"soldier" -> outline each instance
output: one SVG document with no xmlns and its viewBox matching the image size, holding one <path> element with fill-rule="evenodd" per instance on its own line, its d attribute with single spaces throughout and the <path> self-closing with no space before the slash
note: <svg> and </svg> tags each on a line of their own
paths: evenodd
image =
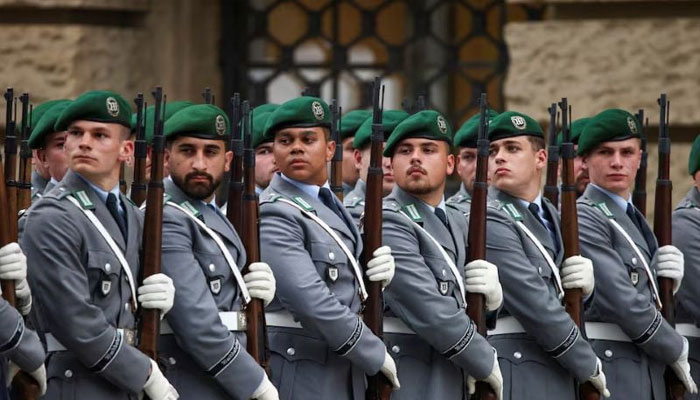
<svg viewBox="0 0 700 400">
<path fill-rule="evenodd" d="M 697 136 L 692 145 L 688 165 L 688 171 L 692 178 L 694 184 L 672 214 L 672 234 L 673 242 L 683 254 L 685 259 L 690 261 L 686 266 L 682 285 L 676 295 L 677 304 L 676 317 L 676 330 L 689 340 L 689 362 L 691 366 L 691 372 L 695 381 L 700 380 L 700 330 L 696 325 L 700 320 L 700 284 L 700 266 L 698 262 L 700 256 L 700 136 Z"/>
<path fill-rule="evenodd" d="M 36 149 L 32 147 L 32 164 L 34 168 L 32 172 L 31 183 L 32 187 L 31 194 L 32 203 L 42 196 L 51 177 L 50 173 L 42 160 L 40 160 Z M 49 100 L 33 108 L 31 112 L 31 122 L 32 132 L 43 115 L 47 111 L 56 104 L 63 102 L 68 100 Z"/>
<path fill-rule="evenodd" d="M 131 112 L 128 103 L 118 94 L 108 91 L 93 91 L 82 94 L 62 112 L 54 127 L 54 131 L 67 131 L 65 148 L 70 170 L 61 182 L 30 209 L 21 243 L 28 256 L 29 281 L 35 292 L 37 313 L 46 341 L 48 356 L 47 368 L 48 384 L 46 399 L 58 399 L 67 396 L 88 399 L 128 399 L 143 394 L 154 400 L 178 398 L 177 393 L 164 377 L 156 363 L 134 347 L 134 313 L 138 307 L 158 309 L 164 314 L 172 307 L 174 292 L 172 281 L 162 273 L 148 277 L 138 289 L 138 304 L 135 278 L 139 275 L 139 251 L 142 235 L 143 213 L 118 191 L 120 165 L 133 154 L 133 142 L 128 140 Z"/>
<path fill-rule="evenodd" d="M 41 118 L 36 123 L 32 125 L 33 129 L 28 140 L 28 145 L 32 150 L 36 165 L 41 165 L 41 168 L 48 172 L 50 179 L 42 193 L 47 193 L 62 180 L 68 168 L 68 161 L 63 147 L 66 139 L 66 131 L 58 132 L 54 130 L 54 126 L 58 118 L 65 108 L 72 103 L 70 100 L 60 100 L 55 102 L 43 113 Z"/>
<path fill-rule="evenodd" d="M 265 104 L 255 108 L 252 113 L 253 117 L 253 147 L 255 151 L 255 166 L 256 194 L 260 195 L 264 189 L 268 186 L 274 174 L 278 170 L 276 166 L 272 149 L 272 139 L 265 139 L 263 133 L 266 121 L 278 106 L 277 104 Z"/>
<path fill-rule="evenodd" d="M 384 374 L 397 389 L 399 384 L 393 359 L 389 356 L 381 340 L 368 329 L 359 315 L 366 295 L 362 273 L 357 261 L 362 249 L 361 237 L 349 214 L 329 189 L 327 163 L 334 153 L 335 143 L 330 140 L 330 113 L 327 104 L 319 98 L 305 96 L 283 103 L 267 120 L 264 135 L 274 138 L 273 150 L 279 171 L 261 197 L 260 212 L 260 234 L 262 259 L 273 269 L 277 282 L 277 295 L 266 314 L 271 355 L 271 378 L 280 391 L 280 399 L 320 400 L 325 399 L 364 399 L 365 375 Z M 394 262 L 389 247 L 383 246 L 376 250 L 366 272 L 370 280 L 388 284 L 393 276 Z"/>
<path fill-rule="evenodd" d="M 252 263 L 248 274 L 242 277 L 239 271 L 245 266 L 245 250 L 234 228 L 216 207 L 215 192 L 229 168 L 233 153 L 225 150 L 229 137 L 229 123 L 224 111 L 214 105 L 202 104 L 188 107 L 174 114 L 164 125 L 167 148 L 165 159 L 171 175 L 164 181 L 167 200 L 163 215 L 163 271 L 173 278 L 177 295 L 173 306 L 160 330 L 159 354 L 170 363 L 165 373 L 183 398 L 228 399 L 279 399 L 276 390 L 263 370 L 246 351 L 245 320 L 245 312 L 241 309 L 247 302 L 246 296 L 261 298 L 268 304 L 274 296 L 274 278 L 266 263 Z"/>
<path fill-rule="evenodd" d="M 458 148 L 457 159 L 457 173 L 459 174 L 461 182 L 460 189 L 457 193 L 446 200 L 446 204 L 460 211 L 465 215 L 469 214 L 471 202 L 471 194 L 476 172 L 477 144 L 479 121 L 480 115 L 477 113 L 466 121 L 455 134 L 454 139 L 454 145 Z M 487 117 L 490 121 L 499 114 L 494 110 L 488 108 L 487 113 Z"/>
<path fill-rule="evenodd" d="M 581 156 L 577 155 L 574 158 L 574 176 L 577 192 L 579 197 L 582 195 L 586 187 L 590 181 L 587 169 L 586 169 Z M 572 122 L 570 129 L 570 137 L 571 141 L 574 145 L 574 151 L 578 150 L 578 144 L 581 134 L 590 120 L 592 118 L 581 118 Z M 558 136 L 558 144 L 561 145 L 563 138 L 563 134 L 560 132 Z M 559 164 L 559 176 L 562 172 L 562 164 Z"/>
<path fill-rule="evenodd" d="M 465 291 L 485 294 L 488 311 L 496 311 L 502 303 L 502 294 L 496 266 L 483 260 L 476 260 L 467 264 L 467 222 L 458 211 L 446 208 L 444 194 L 446 178 L 454 170 L 454 156 L 450 153 L 451 131 L 444 117 L 434 110 L 423 110 L 407 118 L 394 129 L 386 144 L 384 156 L 389 157 L 397 184 L 383 203 L 383 243 L 391 247 L 396 260 L 397 272 L 392 282 L 383 293 L 390 310 L 384 318 L 385 341 L 395 357 L 405 386 L 391 398 L 398 399 L 427 399 L 460 400 L 468 398 L 466 375 L 488 382 L 501 400 L 503 382 L 495 351 L 484 338 L 477 333 L 475 324 L 466 313 Z M 473 392 L 473 381 L 469 380 L 470 392 Z"/>
<path fill-rule="evenodd" d="M 555 207 L 541 195 L 541 176 L 547 160 L 542 128 L 530 117 L 514 111 L 507 111 L 494 118 L 489 127 L 490 152 L 488 169 L 491 183 L 487 213 L 487 260 L 497 265 L 504 294 L 504 310 L 500 313 L 496 328 L 489 332 L 489 341 L 498 351 L 500 364 L 504 373 L 504 399 L 575 399 L 577 395 L 574 382 L 590 381 L 599 392 L 608 395 L 605 376 L 598 358 L 562 305 L 563 289 L 580 288 L 587 301 L 593 293 L 594 281 L 591 260 L 578 256 L 563 259 L 560 219 Z"/>
<path fill-rule="evenodd" d="M 624 110 L 608 109 L 593 117 L 579 138 L 578 155 L 582 156 L 591 182 L 577 202 L 582 255 L 593 259 L 597 284 L 595 297 L 586 315 L 586 331 L 597 354 L 604 360 L 606 371 L 613 371 L 610 383 L 611 390 L 618 399 L 663 399 L 665 395 L 664 370 L 666 365 L 670 365 L 691 394 L 698 390 L 690 374 L 687 340 L 678 334 L 662 317 L 656 283 L 657 276 L 674 279 L 677 289 L 683 276 L 683 254 L 673 246 L 658 247 L 655 237 L 641 214 L 632 204 L 630 194 L 641 159 L 640 125 L 634 116 Z"/>
<path fill-rule="evenodd" d="M 360 169 L 356 165 L 354 154 L 356 147 L 354 147 L 354 137 L 357 131 L 364 121 L 371 117 L 371 111 L 358 109 L 349 112 L 342 116 L 341 121 L 340 135 L 342 139 L 343 160 L 342 167 L 343 194 L 346 196 L 354 189 L 358 181 L 361 177 Z"/>
<path fill-rule="evenodd" d="M 365 201 L 366 184 L 369 168 L 371 148 L 372 117 L 366 119 L 357 130 L 352 144 L 354 148 L 353 156 L 355 161 L 354 165 L 360 172 L 360 176 L 354 188 L 344 199 L 344 205 L 353 218 L 356 225 L 360 226 L 360 220 L 364 211 Z M 384 133 L 384 142 L 390 136 L 392 132 L 398 124 L 410 115 L 402 110 L 388 110 L 383 112 L 382 119 L 382 125 Z M 383 157 L 382 161 L 383 179 L 382 187 L 384 196 L 388 195 L 392 190 L 394 186 L 394 179 L 391 168 L 389 157 Z"/>
</svg>

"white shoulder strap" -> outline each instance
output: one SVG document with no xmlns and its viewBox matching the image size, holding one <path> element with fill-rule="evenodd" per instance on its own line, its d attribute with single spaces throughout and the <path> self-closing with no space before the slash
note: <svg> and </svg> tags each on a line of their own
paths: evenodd
<svg viewBox="0 0 700 400">
<path fill-rule="evenodd" d="M 277 201 L 288 204 L 298 209 L 305 215 L 310 218 L 325 230 L 334 240 L 339 245 L 351 264 L 360 288 L 360 296 L 362 301 L 365 301 L 368 297 L 363 278 L 362 271 L 353 253 L 349 249 L 344 242 L 331 227 L 327 225 L 324 221 L 314 214 L 306 210 L 302 207 L 294 202 L 284 198 L 279 198 Z"/>
<path fill-rule="evenodd" d="M 211 229 L 203 222 L 182 206 L 170 201 L 166 202 L 166 204 L 179 210 L 185 214 L 213 239 L 221 251 L 235 278 L 244 300 L 244 305 L 247 305 L 251 300 L 251 298 L 244 280 L 232 255 L 218 234 Z"/>
<path fill-rule="evenodd" d="M 94 213 L 87 210 L 82 207 L 78 200 L 73 197 L 73 195 L 68 195 L 67 197 L 77 208 L 83 212 L 107 243 L 117 258 L 121 265 L 127 276 L 127 280 L 130 286 L 132 297 L 132 301 L 135 311 L 137 308 L 137 298 L 135 284 L 131 270 L 125 257 L 121 250 L 104 226 L 99 220 Z"/>
<path fill-rule="evenodd" d="M 555 287 L 557 291 L 559 298 L 562 299 L 564 294 L 563 288 L 560 277 L 559 270 L 555 263 L 547 251 L 542 244 L 532 232 L 525 225 L 522 221 L 516 221 L 517 226 L 526 234 L 535 245 L 541 253 L 545 259 L 552 270 L 555 280 Z"/>
</svg>

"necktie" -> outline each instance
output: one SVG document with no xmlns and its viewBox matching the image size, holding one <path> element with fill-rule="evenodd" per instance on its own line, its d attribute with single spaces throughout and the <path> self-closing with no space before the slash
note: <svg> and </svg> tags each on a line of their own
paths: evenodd
<svg viewBox="0 0 700 400">
<path fill-rule="evenodd" d="M 125 217 L 119 213 L 118 207 L 117 198 L 113 193 L 109 193 L 107 197 L 106 205 L 110 213 L 115 220 L 125 240 L 127 239 L 127 223 Z"/>
<path fill-rule="evenodd" d="M 545 227 L 549 234 L 557 253 L 559 252 L 560 248 L 559 242 L 558 242 L 554 224 L 549 218 L 547 212 L 544 212 L 544 219 L 540 213 L 540 207 L 535 203 L 530 203 L 528 208 L 541 224 Z"/>
<path fill-rule="evenodd" d="M 440 220 L 446 227 L 448 226 L 448 222 L 446 214 L 444 210 L 436 207 L 434 212 L 436 215 Z"/>
<path fill-rule="evenodd" d="M 343 222 L 347 224 L 347 223 L 343 214 L 335 200 L 335 195 L 327 188 L 321 187 L 319 191 L 319 198 L 323 204 L 334 212 Z"/>
<path fill-rule="evenodd" d="M 656 249 L 656 245 L 653 233 L 652 233 L 641 214 L 634 207 L 631 203 L 627 203 L 626 213 L 632 221 L 638 230 L 643 236 L 648 246 L 649 251 L 653 254 Z"/>
</svg>

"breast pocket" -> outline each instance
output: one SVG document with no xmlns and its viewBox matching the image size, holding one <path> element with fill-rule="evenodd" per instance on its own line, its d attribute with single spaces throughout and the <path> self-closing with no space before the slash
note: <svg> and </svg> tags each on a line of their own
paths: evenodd
<svg viewBox="0 0 700 400">
<path fill-rule="evenodd" d="M 87 272 L 90 289 L 92 299 L 95 304 L 104 306 L 112 304 L 111 298 L 119 296 L 120 284 L 121 266 L 118 260 L 114 254 L 110 252 L 94 251 L 89 251 L 88 255 Z"/>
<path fill-rule="evenodd" d="M 461 295 L 457 281 L 457 279 L 462 279 L 462 276 L 456 277 L 443 256 L 440 254 L 436 255 L 430 254 L 424 254 L 423 256 L 435 278 L 436 291 L 443 296 L 452 297 L 459 305 Z"/>
<path fill-rule="evenodd" d="M 313 262 L 316 267 L 318 273 L 330 288 L 341 282 L 349 279 L 353 279 L 350 265 L 347 257 L 340 247 L 336 243 L 316 242 L 311 242 L 311 249 L 310 253 Z"/>
<path fill-rule="evenodd" d="M 643 261 L 629 245 L 625 245 L 620 247 L 619 253 L 624 263 L 627 270 L 626 271 L 631 283 L 636 287 L 645 287 L 649 281 L 645 271 Z"/>
<path fill-rule="evenodd" d="M 199 252 L 195 252 L 194 255 L 202 269 L 210 291 L 215 297 L 221 295 L 225 288 L 232 284 L 232 272 L 224 256 L 215 254 Z M 233 291 L 238 289 L 233 285 Z"/>
</svg>

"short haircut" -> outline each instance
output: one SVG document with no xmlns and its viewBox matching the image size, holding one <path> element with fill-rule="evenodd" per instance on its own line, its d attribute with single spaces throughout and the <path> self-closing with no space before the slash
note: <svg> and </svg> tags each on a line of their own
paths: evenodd
<svg viewBox="0 0 700 400">
<path fill-rule="evenodd" d="M 528 135 L 528 140 L 531 144 L 532 147 L 535 152 L 541 150 L 545 149 L 545 142 L 544 138 L 537 136 Z"/>
</svg>

